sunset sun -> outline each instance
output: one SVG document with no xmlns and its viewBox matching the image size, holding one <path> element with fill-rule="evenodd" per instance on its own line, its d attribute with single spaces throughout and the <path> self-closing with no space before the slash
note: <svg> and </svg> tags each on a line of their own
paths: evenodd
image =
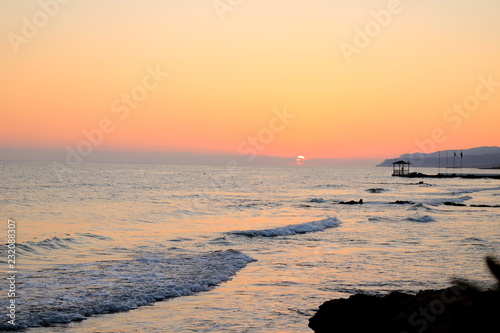
<svg viewBox="0 0 500 333">
<path fill-rule="evenodd" d="M 302 163 L 305 159 L 305 157 L 301 155 L 300 155 L 296 157 L 296 164 L 298 165 L 302 165 Z"/>
</svg>

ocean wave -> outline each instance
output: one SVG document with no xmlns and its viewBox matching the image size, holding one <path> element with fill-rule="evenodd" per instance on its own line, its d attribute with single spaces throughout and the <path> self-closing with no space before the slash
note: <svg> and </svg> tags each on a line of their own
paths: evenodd
<svg viewBox="0 0 500 333">
<path fill-rule="evenodd" d="M 406 221 L 424 223 L 433 222 L 437 221 L 431 216 L 427 215 L 414 215 L 409 217 L 408 217 L 404 220 Z"/>
<path fill-rule="evenodd" d="M 306 202 L 315 203 L 325 203 L 326 201 L 325 199 L 321 198 L 312 198 L 310 199 Z"/>
<path fill-rule="evenodd" d="M 475 237 L 467 237 L 469 238 L 464 238 L 462 241 L 462 243 L 466 244 L 466 245 L 478 248 L 483 249 L 489 248 L 492 249 L 491 244 L 489 244 L 489 242 L 481 238 Z"/>
<path fill-rule="evenodd" d="M 72 245 L 78 242 L 75 237 L 53 237 L 51 238 L 45 239 L 41 241 L 28 241 L 24 244 L 26 249 L 32 249 L 39 248 L 47 250 L 62 249 L 66 249 L 71 248 Z"/>
<path fill-rule="evenodd" d="M 461 196 L 463 197 L 453 198 L 443 198 L 433 199 L 428 202 L 429 204 L 434 205 L 439 205 L 445 202 L 462 203 L 471 199 L 473 198 L 469 196 Z"/>
<path fill-rule="evenodd" d="M 66 235 L 66 237 L 60 237 L 56 236 L 38 241 L 27 241 L 23 243 L 16 243 L 16 249 L 23 255 L 46 253 L 45 252 L 53 250 L 64 250 L 71 249 L 78 245 L 95 241 L 112 240 L 109 237 L 90 233 L 77 233 L 74 235 Z M 7 247 L 2 247 L 0 250 L 0 256 L 6 252 Z"/>
<path fill-rule="evenodd" d="M 214 215 L 214 213 L 206 211 L 194 210 L 182 209 L 178 209 L 174 211 L 173 210 L 174 215 L 183 217 L 188 216 L 201 216 Z"/>
<path fill-rule="evenodd" d="M 482 243 L 486 242 L 481 238 L 477 237 L 466 237 L 468 238 L 464 238 L 463 241 L 468 243 L 469 242 L 478 242 Z"/>
<path fill-rule="evenodd" d="M 313 186 L 313 188 L 342 188 L 346 187 L 345 185 L 333 184 L 321 184 Z"/>
<path fill-rule="evenodd" d="M 240 210 L 247 209 L 264 209 L 268 207 L 278 207 L 283 205 L 283 204 L 279 202 L 267 201 L 260 201 L 257 200 L 249 202 L 248 201 L 240 203 L 228 205 L 225 207 L 228 209 L 236 209 Z"/>
<path fill-rule="evenodd" d="M 418 203 L 414 204 L 406 210 L 415 211 L 423 210 L 426 211 L 431 211 L 435 210 L 433 208 L 426 205 L 422 203 Z"/>
<path fill-rule="evenodd" d="M 191 256 L 166 257 L 162 254 L 149 255 L 132 260 L 104 261 L 91 263 L 68 265 L 41 271 L 32 276 L 28 275 L 21 277 L 24 282 L 22 287 L 23 293 L 16 300 L 16 305 L 22 310 L 16 318 L 16 325 L 12 326 L 5 321 L 0 322 L 0 330 L 9 329 L 22 329 L 34 326 L 49 326 L 56 323 L 66 323 L 83 320 L 92 315 L 126 311 L 164 299 L 190 295 L 194 293 L 206 291 L 219 284 L 230 279 L 239 270 L 254 260 L 240 251 L 226 250 Z M 0 301 L 0 307 L 5 308 L 9 305 L 5 298 Z"/>
<path fill-rule="evenodd" d="M 76 233 L 76 235 L 87 238 L 95 239 L 100 240 L 111 240 L 111 238 L 106 236 L 94 234 L 92 233 Z"/>
<path fill-rule="evenodd" d="M 337 227 L 340 223 L 337 218 L 329 218 L 323 220 L 304 223 L 300 224 L 290 225 L 275 228 L 271 229 L 255 230 L 250 230 L 229 232 L 229 234 L 241 236 L 253 237 L 260 236 L 265 237 L 288 236 L 298 234 L 302 234 L 306 233 L 322 231 L 328 228 Z"/>
<path fill-rule="evenodd" d="M 376 216 L 374 217 L 370 217 L 369 216 L 368 221 L 383 221 L 387 219 L 382 217 Z"/>
<path fill-rule="evenodd" d="M 477 188 L 463 189 L 455 191 L 453 191 L 449 194 L 453 195 L 456 195 L 472 193 L 480 192 L 485 191 L 496 191 L 500 190 L 500 187 L 483 187 L 481 188 Z"/>
</svg>

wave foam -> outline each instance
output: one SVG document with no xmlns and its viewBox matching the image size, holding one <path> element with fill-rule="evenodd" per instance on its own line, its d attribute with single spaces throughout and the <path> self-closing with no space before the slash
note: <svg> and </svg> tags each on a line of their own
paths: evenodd
<svg viewBox="0 0 500 333">
<path fill-rule="evenodd" d="M 259 236 L 266 237 L 286 236 L 305 233 L 322 231 L 328 228 L 337 227 L 340 223 L 337 218 L 330 218 L 322 220 L 304 223 L 301 224 L 291 225 L 270 229 L 256 230 L 250 230 L 230 232 L 229 234 L 236 235 L 251 237 Z"/>
<path fill-rule="evenodd" d="M 15 327 L 4 321 L 0 322 L 0 330 L 22 329 L 35 326 L 46 326 L 58 323 L 65 323 L 82 320 L 91 315 L 126 311 L 161 300 L 206 291 L 219 284 L 230 279 L 239 270 L 254 260 L 243 253 L 233 250 L 226 250 L 193 256 L 167 257 L 161 254 L 154 254 L 132 260 L 105 261 L 81 264 L 67 265 L 38 272 L 34 275 L 23 275 L 22 294 L 15 301 L 21 311 L 17 314 Z M 8 305 L 4 297 L 0 302 L 0 307 L 5 309 Z"/>
</svg>

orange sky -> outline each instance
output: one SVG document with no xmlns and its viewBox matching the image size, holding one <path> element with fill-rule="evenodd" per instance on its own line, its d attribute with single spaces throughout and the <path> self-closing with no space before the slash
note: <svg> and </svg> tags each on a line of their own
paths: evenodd
<svg viewBox="0 0 500 333">
<path fill-rule="evenodd" d="M 500 19 L 500 2 L 459 0 L 425 1 L 243 0 L 232 8 L 227 0 L 196 1 L 192 0 L 152 1 L 124 0 L 51 0 L 29 1 L 1 1 L 0 39 L 0 148 L 40 148 L 64 151 L 68 147 L 75 149 L 87 138 L 83 132 L 95 134 L 92 149 L 108 151 L 179 151 L 208 153 L 243 154 L 253 147 L 261 155 L 289 157 L 303 155 L 307 158 L 387 158 L 410 152 L 437 149 L 458 149 L 484 145 L 500 145 L 498 126 L 500 122 Z M 284 109 L 291 118 L 285 120 L 275 119 Z M 437 137 L 432 134 L 437 129 L 442 133 Z"/>
</svg>

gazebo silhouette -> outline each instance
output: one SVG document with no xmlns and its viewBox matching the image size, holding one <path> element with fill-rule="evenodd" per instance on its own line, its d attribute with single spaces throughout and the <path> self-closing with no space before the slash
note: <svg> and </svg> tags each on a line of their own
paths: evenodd
<svg viewBox="0 0 500 333">
<path fill-rule="evenodd" d="M 410 171 L 410 167 L 411 163 L 403 160 L 401 160 L 399 161 L 391 163 L 393 164 L 393 176 L 402 176 L 409 175 Z"/>
</svg>

